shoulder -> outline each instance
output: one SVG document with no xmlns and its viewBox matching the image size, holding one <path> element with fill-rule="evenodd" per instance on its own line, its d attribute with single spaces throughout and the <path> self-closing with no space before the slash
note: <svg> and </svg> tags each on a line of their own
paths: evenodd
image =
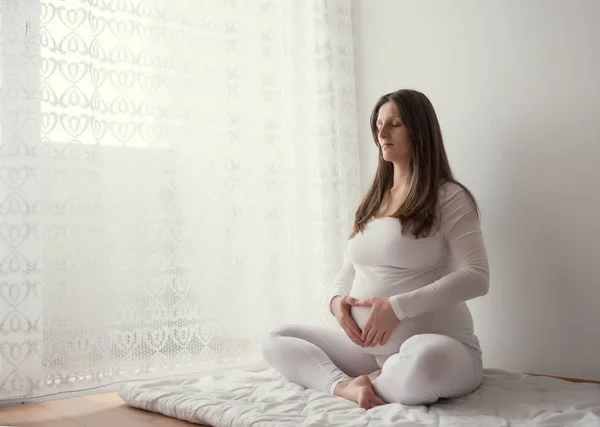
<svg viewBox="0 0 600 427">
<path fill-rule="evenodd" d="M 446 182 L 440 186 L 438 193 L 438 206 L 440 211 L 440 215 L 442 223 L 452 223 L 461 218 L 478 219 L 479 215 L 476 203 L 473 198 L 464 187 L 454 182 Z"/>
<path fill-rule="evenodd" d="M 447 181 L 440 185 L 438 192 L 438 199 L 441 203 L 449 199 L 460 197 L 468 197 L 468 192 L 459 184 L 455 182 Z"/>
</svg>

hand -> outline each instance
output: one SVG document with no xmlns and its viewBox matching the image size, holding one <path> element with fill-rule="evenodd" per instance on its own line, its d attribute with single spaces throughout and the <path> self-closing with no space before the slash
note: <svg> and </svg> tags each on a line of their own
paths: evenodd
<svg viewBox="0 0 600 427">
<path fill-rule="evenodd" d="M 350 306 L 358 306 L 358 299 L 348 296 L 335 296 L 332 300 L 330 305 L 332 313 L 334 314 L 340 325 L 347 335 L 353 342 L 362 347 L 365 345 L 361 337 L 361 331 L 352 317 L 350 313 Z"/>
<path fill-rule="evenodd" d="M 364 343 L 364 347 L 369 347 L 386 344 L 395 328 L 397 327 L 400 321 L 395 314 L 388 297 L 371 297 L 358 303 L 358 306 L 372 306 L 371 311 L 364 327 L 360 338 Z"/>
</svg>

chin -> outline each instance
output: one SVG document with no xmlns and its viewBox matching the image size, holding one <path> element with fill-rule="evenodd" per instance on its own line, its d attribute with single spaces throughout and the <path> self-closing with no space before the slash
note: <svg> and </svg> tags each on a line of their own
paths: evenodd
<svg viewBox="0 0 600 427">
<path fill-rule="evenodd" d="M 383 152 L 382 155 L 383 160 L 387 162 L 394 163 L 402 163 L 407 159 L 405 158 L 410 158 L 410 155 L 405 156 L 404 153 L 394 152 L 396 153 L 389 153 Z"/>
<path fill-rule="evenodd" d="M 391 156 L 387 155 L 384 153 L 382 156 L 384 161 L 391 162 L 395 161 L 394 160 Z"/>
</svg>

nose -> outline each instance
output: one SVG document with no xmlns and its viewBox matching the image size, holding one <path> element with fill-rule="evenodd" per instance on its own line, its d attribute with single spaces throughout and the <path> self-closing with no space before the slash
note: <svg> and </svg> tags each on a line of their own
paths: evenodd
<svg viewBox="0 0 600 427">
<path fill-rule="evenodd" d="M 386 126 L 382 126 L 378 131 L 378 138 L 380 141 L 385 139 L 388 137 L 388 133 L 387 128 Z"/>
</svg>

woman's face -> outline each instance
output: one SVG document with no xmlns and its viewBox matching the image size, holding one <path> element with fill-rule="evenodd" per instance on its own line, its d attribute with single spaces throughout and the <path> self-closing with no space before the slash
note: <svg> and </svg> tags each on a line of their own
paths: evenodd
<svg viewBox="0 0 600 427">
<path fill-rule="evenodd" d="M 380 107 L 376 123 L 377 136 L 382 152 L 384 160 L 394 163 L 404 163 L 410 160 L 412 150 L 412 146 L 407 127 L 403 122 L 399 111 L 394 102 L 389 101 Z"/>
</svg>

